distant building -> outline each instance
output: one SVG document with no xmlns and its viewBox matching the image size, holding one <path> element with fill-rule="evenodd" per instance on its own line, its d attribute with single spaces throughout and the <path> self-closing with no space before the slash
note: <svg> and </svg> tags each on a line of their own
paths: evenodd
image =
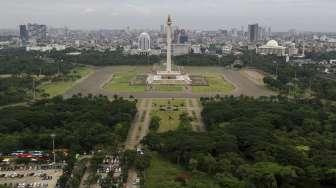
<svg viewBox="0 0 336 188">
<path fill-rule="evenodd" d="M 40 41 L 46 41 L 47 39 L 47 27 L 46 25 L 34 24 L 28 24 L 27 27 L 29 38 L 29 40 L 35 40 L 39 42 Z"/>
<path fill-rule="evenodd" d="M 284 46 L 285 48 L 286 46 L 286 54 L 291 57 L 299 55 L 298 54 L 298 48 L 296 48 L 295 43 L 291 42 L 287 42 L 283 44 Z"/>
<path fill-rule="evenodd" d="M 28 42 L 29 38 L 28 31 L 26 25 L 21 25 L 19 26 L 20 28 L 20 39 L 23 45 L 24 45 Z"/>
<path fill-rule="evenodd" d="M 192 53 L 195 54 L 201 54 L 202 53 L 201 49 L 201 45 L 192 45 L 191 48 Z"/>
<path fill-rule="evenodd" d="M 183 29 L 182 29 L 179 34 L 178 41 L 179 44 L 184 44 L 188 42 L 188 36 L 185 30 Z"/>
<path fill-rule="evenodd" d="M 149 51 L 151 49 L 151 45 L 149 44 L 151 44 L 150 37 L 148 33 L 141 33 L 138 40 L 138 49 L 144 51 Z"/>
<path fill-rule="evenodd" d="M 164 25 L 160 25 L 160 32 L 163 33 L 165 32 L 165 26 Z"/>
<path fill-rule="evenodd" d="M 258 24 L 253 24 L 248 26 L 248 31 L 249 41 L 252 42 L 257 42 L 259 39 L 259 28 Z"/>
<path fill-rule="evenodd" d="M 224 45 L 222 48 L 222 52 L 225 54 L 230 54 L 232 51 L 232 45 L 228 44 L 229 45 Z"/>
<path fill-rule="evenodd" d="M 189 54 L 191 46 L 190 44 L 172 44 L 172 56 L 177 56 Z"/>
<path fill-rule="evenodd" d="M 173 32 L 172 44 L 173 43 L 179 43 L 179 38 L 181 30 L 177 29 L 176 28 Z"/>
<path fill-rule="evenodd" d="M 273 40 L 271 40 L 266 43 L 266 44 L 261 46 L 256 49 L 256 51 L 258 54 L 267 55 L 271 55 L 284 56 L 286 55 L 285 50 L 286 52 L 286 47 L 280 46 L 279 46 L 277 41 Z"/>
<path fill-rule="evenodd" d="M 66 49 L 66 46 L 65 45 L 51 44 L 53 45 L 39 46 L 28 46 L 26 47 L 26 51 L 39 51 L 44 52 L 54 50 L 58 51 L 62 51 Z"/>
</svg>

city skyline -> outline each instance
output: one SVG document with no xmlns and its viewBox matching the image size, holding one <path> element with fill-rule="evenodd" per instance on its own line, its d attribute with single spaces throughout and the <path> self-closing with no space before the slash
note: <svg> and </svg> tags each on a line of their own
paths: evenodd
<svg viewBox="0 0 336 188">
<path fill-rule="evenodd" d="M 329 8 L 336 5 L 336 1 L 327 0 L 245 0 L 227 1 L 214 0 L 207 2 L 199 0 L 190 0 L 182 2 L 175 0 L 158 2 L 153 0 L 146 1 L 142 0 L 137 1 L 129 0 L 125 1 L 117 0 L 110 1 L 106 0 L 91 1 L 85 0 L 61 0 L 56 2 L 37 0 L 32 0 L 28 2 L 22 2 L 19 0 L 13 0 L 9 2 L 3 2 L 0 8 L 0 17 L 4 18 L 1 23 L 0 29 L 10 29 L 17 28 L 19 24 L 34 23 L 46 24 L 55 27 L 62 27 L 66 26 L 75 29 L 118 29 L 127 27 L 145 29 L 158 29 L 162 23 L 162 18 L 169 13 L 178 16 L 177 25 L 190 29 L 203 29 L 207 30 L 218 29 L 227 29 L 232 27 L 241 28 L 242 25 L 246 31 L 248 24 L 258 23 L 262 26 L 271 26 L 273 31 L 287 31 L 294 28 L 300 31 L 314 31 L 329 32 L 336 31 L 336 24 L 332 22 L 327 18 L 336 17 L 336 12 Z"/>
</svg>

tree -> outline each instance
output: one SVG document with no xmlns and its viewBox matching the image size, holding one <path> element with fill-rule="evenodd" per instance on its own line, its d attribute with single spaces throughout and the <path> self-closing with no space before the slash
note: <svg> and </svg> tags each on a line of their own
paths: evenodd
<svg viewBox="0 0 336 188">
<path fill-rule="evenodd" d="M 161 118 L 158 116 L 152 116 L 150 122 L 149 130 L 150 128 L 150 130 L 155 132 L 159 129 L 160 125 Z"/>
</svg>

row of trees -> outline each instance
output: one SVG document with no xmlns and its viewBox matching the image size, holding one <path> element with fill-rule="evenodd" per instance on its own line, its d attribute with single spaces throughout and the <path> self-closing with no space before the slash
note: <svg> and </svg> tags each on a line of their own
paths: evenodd
<svg viewBox="0 0 336 188">
<path fill-rule="evenodd" d="M 76 65 L 59 61 L 55 61 L 47 58 L 47 53 L 43 52 L 26 52 L 25 49 L 17 48 L 19 49 L 6 49 L 0 50 L 0 106 L 5 105 L 27 101 L 33 99 L 33 90 L 34 84 L 36 89 L 35 91 L 41 95 L 39 96 L 44 96 L 43 91 L 38 91 L 38 85 L 45 81 L 50 81 L 56 80 L 62 78 L 62 80 L 67 79 L 66 77 L 71 70 L 76 67 Z M 45 76 L 38 79 L 34 78 L 41 75 Z"/>
<path fill-rule="evenodd" d="M 111 103 L 106 97 L 101 96 L 95 97 L 83 97 L 79 95 L 69 99 L 63 99 L 59 97 L 39 101 L 28 107 L 11 107 L 0 110 L 0 152 L 10 152 L 17 149 L 50 149 L 51 145 L 50 134 L 55 132 L 56 136 L 55 143 L 58 148 L 68 148 L 75 152 L 80 152 L 89 151 L 101 145 L 107 144 L 113 146 L 117 146 L 126 138 L 130 124 L 136 112 L 135 102 L 128 101 L 118 98 Z"/>
<path fill-rule="evenodd" d="M 310 64 L 298 65 L 286 64 L 284 58 L 271 55 L 266 56 L 257 54 L 251 51 L 245 51 L 241 58 L 245 65 L 257 68 L 269 74 L 269 76 L 264 77 L 264 82 L 273 89 L 278 90 L 281 94 L 292 95 L 296 97 L 300 97 L 309 95 L 313 95 L 317 97 L 332 100 L 336 100 L 336 82 L 325 78 L 319 73 L 324 69 L 320 65 Z M 324 59 L 322 58 L 316 58 L 316 60 Z M 324 57 L 321 53 L 320 55 Z"/>
<path fill-rule="evenodd" d="M 6 50 L 0 50 L 0 74 L 5 74 L 20 75 L 24 74 L 33 75 L 54 75 L 58 73 L 61 74 L 67 74 L 75 65 L 68 63 L 62 63 L 59 61 L 55 61 L 47 58 L 48 53 L 42 52 L 27 52 L 23 49 L 8 49 Z"/>
<path fill-rule="evenodd" d="M 263 98 L 255 99 L 247 97 L 226 97 L 220 98 L 201 99 L 204 107 L 202 114 L 208 132 L 194 132 L 186 130 L 178 130 L 173 132 L 159 133 L 152 132 L 142 141 L 152 150 L 157 151 L 173 162 L 182 166 L 196 174 L 203 174 L 208 176 L 217 183 L 219 187 L 305 187 L 336 186 L 336 159 L 336 145 L 335 141 L 336 133 L 335 125 L 336 121 L 336 107 L 329 104 L 324 104 L 318 100 L 291 101 L 286 98 L 280 97 Z"/>
<path fill-rule="evenodd" d="M 33 94 L 33 78 L 28 76 L 22 77 L 18 77 L 14 76 L 16 77 L 0 78 L 0 106 L 9 104 L 14 103 L 21 102 L 27 99 L 31 99 Z"/>
<path fill-rule="evenodd" d="M 115 51 L 111 51 L 107 50 L 103 52 L 94 50 L 85 50 L 81 51 L 81 54 L 77 56 L 70 56 L 66 54 L 66 51 L 61 52 L 53 51 L 47 56 L 56 60 L 62 60 L 65 62 L 75 63 L 80 64 L 100 66 L 117 65 L 151 65 L 155 63 L 159 63 L 161 59 L 159 56 L 153 56 L 155 55 L 150 56 L 134 55 L 123 54 L 123 48 L 119 48 Z"/>
<path fill-rule="evenodd" d="M 236 59 L 237 58 L 232 55 L 223 56 L 219 57 L 215 55 L 207 55 L 190 54 L 186 55 L 173 57 L 173 60 L 176 65 L 187 66 L 226 66 L 232 64 Z"/>
</svg>

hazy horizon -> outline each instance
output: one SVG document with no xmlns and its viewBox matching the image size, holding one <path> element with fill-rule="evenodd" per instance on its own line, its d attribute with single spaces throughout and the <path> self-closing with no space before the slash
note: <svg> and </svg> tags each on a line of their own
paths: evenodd
<svg viewBox="0 0 336 188">
<path fill-rule="evenodd" d="M 189 29 L 200 29 L 207 30 L 235 28 L 239 29 L 243 26 L 246 31 L 248 24 L 258 23 L 262 26 L 271 27 L 273 31 L 287 31 L 290 29 L 295 29 L 300 31 L 331 32 L 336 32 L 336 23 L 329 18 L 336 18 L 336 1 L 330 0 L 229 0 L 213 0 L 209 1 L 195 0 L 186 0 L 182 2 L 175 0 L 166 1 L 144 0 L 61 0 L 56 1 L 46 0 L 12 0 L 10 1 L 0 0 L 1 4 L 0 11 L 1 22 L 0 23 L 0 29 L 16 29 L 20 24 L 33 23 L 40 23 L 55 27 L 62 27 L 66 26 L 72 29 L 83 29 L 87 30 L 102 29 L 119 29 L 128 27 L 143 29 L 159 29 L 168 14 L 173 15 L 173 19 L 176 20 L 176 25 Z"/>
</svg>

